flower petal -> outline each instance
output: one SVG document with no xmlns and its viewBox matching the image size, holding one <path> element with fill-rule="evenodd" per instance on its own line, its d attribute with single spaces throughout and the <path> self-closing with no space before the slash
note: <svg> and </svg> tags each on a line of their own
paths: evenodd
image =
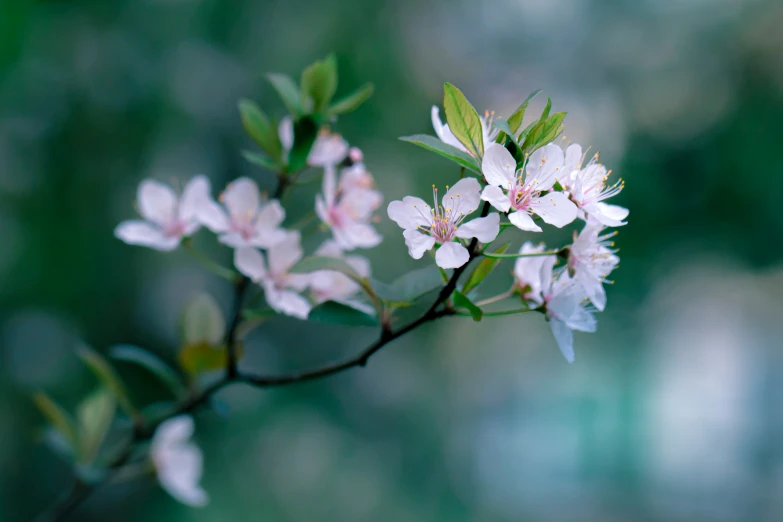
<svg viewBox="0 0 783 522">
<path fill-rule="evenodd" d="M 426 202 L 418 197 L 406 196 L 402 201 L 396 200 L 389 203 L 387 210 L 389 218 L 396 222 L 403 230 L 414 230 L 421 226 L 425 226 L 429 225 L 431 220 L 430 213 L 430 208 Z"/>
<path fill-rule="evenodd" d="M 184 504 L 194 507 L 204 507 L 209 501 L 208 494 L 199 484 L 203 471 L 203 456 L 201 450 L 193 444 L 186 444 L 180 446 L 169 448 L 158 462 L 157 467 L 158 480 L 163 488 L 174 498 Z"/>
<path fill-rule="evenodd" d="M 500 232 L 499 221 L 500 216 L 496 213 L 493 213 L 488 216 L 474 219 L 466 223 L 461 224 L 457 229 L 455 233 L 456 237 L 465 239 L 474 237 L 484 244 L 494 240 Z"/>
<path fill-rule="evenodd" d="M 436 264 L 443 269 L 450 269 L 457 268 L 467 263 L 470 258 L 468 250 L 458 242 L 446 242 L 437 250 L 435 256 Z"/>
<path fill-rule="evenodd" d="M 320 134 L 314 143 L 308 156 L 307 162 L 310 166 L 319 167 L 333 167 L 342 161 L 348 155 L 349 145 L 339 134 Z"/>
<path fill-rule="evenodd" d="M 250 247 L 242 247 L 236 249 L 234 253 L 234 264 L 239 271 L 253 281 L 258 282 L 267 276 L 267 272 L 263 254 L 254 248 Z"/>
<path fill-rule="evenodd" d="M 147 220 L 163 227 L 172 222 L 177 216 L 178 199 L 176 194 L 170 187 L 155 180 L 146 179 L 142 181 L 138 189 L 137 196 L 137 202 L 140 214 Z"/>
<path fill-rule="evenodd" d="M 522 230 L 536 232 L 541 232 L 542 230 L 525 211 L 516 211 L 510 213 L 508 217 L 510 222 L 518 228 Z"/>
<path fill-rule="evenodd" d="M 431 110 L 431 117 L 434 129 L 439 139 L 445 143 L 452 146 L 464 152 L 468 152 L 466 148 L 454 135 L 447 124 L 443 124 L 440 119 L 439 113 L 439 109 L 437 106 L 433 106 Z"/>
<path fill-rule="evenodd" d="M 280 241 L 269 247 L 267 253 L 269 264 L 269 271 L 276 276 L 287 274 L 288 270 L 296 264 L 301 259 L 303 254 L 300 241 L 301 237 L 299 231 L 291 231 L 286 233 L 285 237 Z"/>
<path fill-rule="evenodd" d="M 180 242 L 181 237 L 177 236 L 167 236 L 158 228 L 154 225 L 150 223 L 142 221 L 126 221 L 119 224 L 114 231 L 116 237 L 128 244 L 144 246 L 162 251 L 170 251 L 176 249 Z"/>
<path fill-rule="evenodd" d="M 479 183 L 476 179 L 472 178 L 464 178 L 460 180 L 443 195 L 442 202 L 442 206 L 446 209 L 452 209 L 452 212 L 457 213 L 469 214 L 477 209 L 480 201 L 481 191 L 481 187 Z"/>
<path fill-rule="evenodd" d="M 516 161 L 504 146 L 497 144 L 491 144 L 485 152 L 482 162 L 482 171 L 488 183 L 495 186 L 508 189 L 514 181 L 516 170 Z"/>
<path fill-rule="evenodd" d="M 281 313 L 302 319 L 306 319 L 311 309 L 311 305 L 309 301 L 297 293 L 289 290 L 280 290 L 270 283 L 264 285 L 265 291 L 265 298 L 270 307 Z"/>
<path fill-rule="evenodd" d="M 503 190 L 503 189 L 493 185 L 488 185 L 482 190 L 481 199 L 488 202 L 496 209 L 502 212 L 507 212 L 511 207 L 511 203 L 509 198 Z"/>
<path fill-rule="evenodd" d="M 562 149 L 556 145 L 551 143 L 537 150 L 530 157 L 526 169 L 527 173 L 526 178 L 526 182 L 534 183 L 536 191 L 542 191 L 549 190 L 558 178 L 566 178 L 568 174 L 563 174 L 561 171 L 564 165 L 564 154 Z"/>
<path fill-rule="evenodd" d="M 211 200 L 210 191 L 211 193 L 210 183 L 207 177 L 203 175 L 198 175 L 193 178 L 186 184 L 181 197 L 179 205 L 179 218 L 184 221 L 196 220 L 202 207 Z"/>
<path fill-rule="evenodd" d="M 165 445 L 186 441 L 191 438 L 195 430 L 195 426 L 192 417 L 185 415 L 179 415 L 163 422 L 156 428 L 153 440 L 153 445 L 158 447 Z"/>
<path fill-rule="evenodd" d="M 435 244 L 435 238 L 427 234 L 425 234 L 413 229 L 409 229 L 402 232 L 411 257 L 415 259 L 420 259 L 426 251 L 430 250 Z"/>
<path fill-rule="evenodd" d="M 542 196 L 531 200 L 530 205 L 533 212 L 538 215 L 547 223 L 560 228 L 572 222 L 576 219 L 578 210 L 575 204 L 570 201 L 564 193 L 560 192 L 552 192 Z"/>
<path fill-rule="evenodd" d="M 378 245 L 382 241 L 382 237 L 371 225 L 363 223 L 348 221 L 341 227 L 333 229 L 334 236 L 341 248 L 345 250 L 352 250 L 355 248 L 372 248 Z"/>
<path fill-rule="evenodd" d="M 620 226 L 627 224 L 624 220 L 629 214 L 629 210 L 620 206 L 602 203 L 599 202 L 596 206 L 596 212 L 591 212 L 592 215 L 600 222 L 604 225 L 613 227 Z"/>
<path fill-rule="evenodd" d="M 293 120 L 291 116 L 285 116 L 280 122 L 278 128 L 278 135 L 284 151 L 286 153 L 291 150 L 294 140 Z"/>
<path fill-rule="evenodd" d="M 550 318 L 550 326 L 556 341 L 561 352 L 568 362 L 571 363 L 574 361 L 573 341 L 573 332 L 566 324 L 558 319 Z"/>
<path fill-rule="evenodd" d="M 246 221 L 248 217 L 255 216 L 260 204 L 260 199 L 259 190 L 257 184 L 249 178 L 244 177 L 231 182 L 221 196 L 221 200 L 225 205 L 231 217 L 235 220 L 239 220 Z"/>
</svg>

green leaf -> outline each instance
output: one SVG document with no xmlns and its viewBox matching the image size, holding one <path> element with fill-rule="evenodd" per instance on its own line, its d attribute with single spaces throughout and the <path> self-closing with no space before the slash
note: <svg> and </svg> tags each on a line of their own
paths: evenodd
<svg viewBox="0 0 783 522">
<path fill-rule="evenodd" d="M 303 274 L 321 270 L 329 270 L 339 272 L 360 283 L 363 283 L 364 279 L 344 260 L 336 258 L 321 256 L 311 256 L 303 259 L 290 269 L 288 273 L 293 273 Z"/>
<path fill-rule="evenodd" d="M 61 407 L 43 392 L 35 392 L 32 397 L 35 404 L 42 413 L 49 423 L 63 439 L 66 443 L 70 451 L 71 456 L 79 456 L 79 444 L 78 433 L 75 422 L 68 412 Z"/>
<path fill-rule="evenodd" d="M 227 363 L 227 351 L 224 345 L 216 346 L 203 342 L 200 343 L 184 344 L 178 355 L 179 361 L 183 369 L 190 375 L 194 376 L 204 372 L 222 369 L 226 367 Z M 237 359 L 241 359 L 244 351 L 241 343 L 237 343 Z"/>
<path fill-rule="evenodd" d="M 276 311 L 270 308 L 264 308 L 262 309 L 247 309 L 242 312 L 243 318 L 257 320 L 262 319 L 264 320 L 275 316 L 279 314 Z"/>
<path fill-rule="evenodd" d="M 465 168 L 480 174 L 480 168 L 474 158 L 465 152 L 443 142 L 438 138 L 427 135 L 419 134 L 417 135 L 407 136 L 399 138 L 400 140 L 414 144 L 436 153 L 453 161 Z"/>
<path fill-rule="evenodd" d="M 550 97 L 547 97 L 547 102 L 541 116 L 540 115 L 539 121 L 543 121 L 547 119 L 549 115 L 551 110 L 552 102 Z"/>
<path fill-rule="evenodd" d="M 155 355 L 139 347 L 130 345 L 117 345 L 109 348 L 109 354 L 113 359 L 136 364 L 143 367 L 152 373 L 168 386 L 176 397 L 183 397 L 186 391 L 179 374 L 166 363 Z"/>
<path fill-rule="evenodd" d="M 348 306 L 344 304 L 332 301 L 327 301 L 311 309 L 308 319 L 310 321 L 320 323 L 356 326 L 377 326 L 378 322 L 377 317 L 365 313 Z"/>
<path fill-rule="evenodd" d="M 244 128 L 253 140 L 275 161 L 279 161 L 282 154 L 282 146 L 279 136 L 277 126 L 273 124 L 262 110 L 253 102 L 246 99 L 241 99 L 238 105 Z"/>
<path fill-rule="evenodd" d="M 376 295 L 390 304 L 397 307 L 404 306 L 408 306 L 422 296 L 442 287 L 443 283 L 441 279 L 440 269 L 434 265 L 429 266 L 411 271 L 398 278 L 390 284 L 374 280 L 370 283 Z"/>
<path fill-rule="evenodd" d="M 521 147 L 524 153 L 529 154 L 533 152 L 542 146 L 552 142 L 562 132 L 563 128 L 562 122 L 566 115 L 563 111 L 552 115 L 543 121 L 539 121 L 537 125 L 530 131 L 526 138 L 524 143 Z"/>
<path fill-rule="evenodd" d="M 248 151 L 242 151 L 243 157 L 249 162 L 256 165 L 271 171 L 275 171 L 279 170 L 280 166 L 277 162 L 261 153 L 259 153 Z"/>
<path fill-rule="evenodd" d="M 500 262 L 500 259 L 486 258 L 480 261 L 473 270 L 468 277 L 462 288 L 462 293 L 467 294 L 473 289 L 480 285 L 483 280 L 495 269 Z M 504 243 L 492 253 L 501 254 L 505 253 L 510 245 L 510 243 Z"/>
<path fill-rule="evenodd" d="M 81 456 L 80 461 L 84 463 L 93 463 L 108 431 L 116 411 L 116 401 L 114 395 L 105 388 L 101 387 L 90 395 L 78 406 L 77 415 L 80 437 Z"/>
<path fill-rule="evenodd" d="M 510 128 L 508 124 L 505 120 L 499 118 L 493 121 L 493 126 L 501 131 L 497 138 L 497 143 L 504 144 L 507 136 L 512 142 L 516 143 L 516 138 L 513 132 Z"/>
<path fill-rule="evenodd" d="M 541 89 L 539 89 L 530 94 L 526 99 L 508 119 L 508 124 L 511 130 L 516 133 L 521 125 L 527 108 L 531 100 L 541 92 Z"/>
<path fill-rule="evenodd" d="M 455 307 L 460 308 L 467 310 L 470 314 L 474 321 L 478 322 L 482 320 L 483 315 L 483 311 L 471 301 L 463 294 L 456 290 L 455 290 L 452 297 L 454 302 Z"/>
<path fill-rule="evenodd" d="M 183 312 L 182 327 L 183 343 L 188 344 L 205 343 L 211 345 L 216 345 L 222 343 L 226 329 L 225 320 L 222 311 L 213 298 L 208 294 L 203 293 L 199 295 L 188 304 Z"/>
<path fill-rule="evenodd" d="M 372 83 L 367 83 L 349 95 L 336 102 L 330 106 L 328 112 L 332 115 L 338 115 L 354 111 L 361 105 L 371 97 L 374 91 L 374 87 Z"/>
<path fill-rule="evenodd" d="M 131 402 L 129 396 L 123 383 L 107 360 L 101 355 L 89 348 L 85 346 L 78 351 L 78 355 L 97 377 L 114 395 L 123 411 L 130 416 L 134 418 L 138 415 L 138 411 Z"/>
<path fill-rule="evenodd" d="M 306 111 L 309 109 L 309 101 L 312 100 L 312 112 L 319 113 L 326 108 L 336 92 L 337 84 L 336 58 L 334 54 L 330 54 L 325 60 L 316 62 L 309 66 L 302 72 L 301 85 L 302 104 Z"/>
<path fill-rule="evenodd" d="M 292 115 L 297 116 L 302 115 L 304 111 L 301 104 L 299 88 L 296 84 L 293 79 L 283 74 L 275 73 L 270 73 L 265 76 L 275 89 L 285 105 L 287 109 Z"/>
<path fill-rule="evenodd" d="M 304 117 L 294 123 L 294 142 L 291 150 L 289 154 L 288 167 L 288 172 L 296 172 L 304 168 L 307 164 L 307 159 L 318 132 L 318 128 L 315 121 L 309 117 Z"/>
<path fill-rule="evenodd" d="M 484 152 L 483 135 L 481 120 L 475 109 L 468 101 L 462 92 L 450 83 L 444 83 L 444 108 L 449 128 L 456 138 L 477 158 L 482 157 Z"/>
</svg>

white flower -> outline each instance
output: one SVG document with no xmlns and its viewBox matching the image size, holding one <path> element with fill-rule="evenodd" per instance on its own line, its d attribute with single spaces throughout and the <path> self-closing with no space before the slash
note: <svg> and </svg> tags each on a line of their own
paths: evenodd
<svg viewBox="0 0 783 522">
<path fill-rule="evenodd" d="M 356 248 L 370 248 L 379 244 L 382 238 L 369 223 L 373 213 L 380 205 L 382 201 L 382 196 L 378 191 L 361 188 L 350 188 L 346 190 L 338 190 L 334 166 L 328 166 L 324 169 L 323 186 L 323 193 L 316 196 L 316 212 L 321 220 L 329 226 L 340 248 L 344 250 L 352 250 Z"/>
<path fill-rule="evenodd" d="M 356 294 L 361 290 L 359 284 L 342 273 L 331 270 L 323 270 L 310 273 L 310 287 L 313 298 L 318 304 L 331 300 L 351 307 L 368 314 L 375 314 L 374 308 L 366 303 L 356 298 Z M 360 276 L 365 278 L 370 276 L 370 265 L 368 260 L 361 256 L 344 256 L 342 251 L 334 240 L 326 240 L 315 253 L 315 255 L 340 259 L 344 259 Z"/>
<path fill-rule="evenodd" d="M 447 144 L 455 147 L 462 151 L 470 154 L 466 147 L 456 138 L 450 129 L 448 124 L 442 123 L 439 113 L 439 107 L 433 106 L 431 110 L 431 117 L 433 126 L 437 136 L 442 141 Z M 484 116 L 480 117 L 482 128 L 482 133 L 483 145 L 485 152 L 498 134 L 499 130 L 493 127 L 492 123 L 494 118 L 494 113 L 485 112 Z"/>
<path fill-rule="evenodd" d="M 180 198 L 170 187 L 154 180 L 143 180 L 139 186 L 137 194 L 138 211 L 145 220 L 124 221 L 115 228 L 115 236 L 129 244 L 145 246 L 164 251 L 170 251 L 176 248 L 184 237 L 190 236 L 201 227 L 197 216 L 199 212 L 209 200 L 210 187 L 208 179 L 204 176 L 200 175 L 191 179 L 186 185 Z"/>
<path fill-rule="evenodd" d="M 600 235 L 604 227 L 598 222 L 590 220 L 579 235 L 575 237 L 573 243 L 569 248 L 568 267 L 575 283 L 581 286 L 585 293 L 597 310 L 603 311 L 606 304 L 606 295 L 603 283 L 607 276 L 619 263 L 619 258 L 615 255 L 615 250 L 609 249 L 615 245 L 610 240 L 616 233 Z"/>
<path fill-rule="evenodd" d="M 273 200 L 262 202 L 257 184 L 248 178 L 239 178 L 229 184 L 220 197 L 224 207 L 209 198 L 207 204 L 200 206 L 199 219 L 208 228 L 219 235 L 219 241 L 234 248 L 249 246 L 268 248 L 285 237 L 285 231 L 279 227 L 285 217 L 285 211 L 277 200 Z"/>
<path fill-rule="evenodd" d="M 294 231 L 287 233 L 283 240 L 273 245 L 268 251 L 268 268 L 262 253 L 253 247 L 243 247 L 235 250 L 234 263 L 238 270 L 253 281 L 263 287 L 266 300 L 270 307 L 279 312 L 284 314 L 306 319 L 311 308 L 310 302 L 298 293 L 304 290 L 309 282 L 306 274 L 289 274 L 288 272 L 302 257 L 299 232 Z"/>
<path fill-rule="evenodd" d="M 513 211 L 509 214 L 509 221 L 522 230 L 540 232 L 541 228 L 535 224 L 530 214 L 537 214 L 547 223 L 560 228 L 572 222 L 577 216 L 577 208 L 562 192 L 541 192 L 551 191 L 561 172 L 564 162 L 563 151 L 558 146 L 550 144 L 534 152 L 529 159 L 524 178 L 521 170 L 517 172 L 515 159 L 503 146 L 496 144 L 489 147 L 485 153 L 482 163 L 482 170 L 488 183 L 482 193 L 481 198 L 489 202 L 497 209 L 503 212 Z"/>
<path fill-rule="evenodd" d="M 172 497 L 185 504 L 195 507 L 203 507 L 209 502 L 208 494 L 199 485 L 203 471 L 203 455 L 199 447 L 190 441 L 194 431 L 194 424 L 191 417 L 183 415 L 166 420 L 158 426 L 152 440 L 150 454 L 156 470 L 159 483 Z"/>
<path fill-rule="evenodd" d="M 461 225 L 465 217 L 477 208 L 480 200 L 480 185 L 475 178 L 466 178 L 461 180 L 448 190 L 442 199 L 442 204 L 438 205 L 437 190 L 433 185 L 433 208 L 418 197 L 405 196 L 402 201 L 392 201 L 387 208 L 388 214 L 404 231 L 403 235 L 411 257 L 419 259 L 437 243 L 442 244 L 436 253 L 436 264 L 442 268 L 456 268 L 465 264 L 469 259 L 468 250 L 460 243 L 454 240 L 475 238 L 484 243 L 494 240 L 499 232 L 499 215 L 495 213 L 483 218 L 477 218 Z"/>
<path fill-rule="evenodd" d="M 516 260 L 514 270 L 515 284 L 519 289 L 523 299 L 533 301 L 536 305 L 540 305 L 544 302 L 543 291 L 548 290 L 551 284 L 552 271 L 557 260 L 556 255 L 548 256 L 521 257 Z M 520 254 L 538 253 L 545 251 L 545 245 L 542 243 L 534 247 L 532 243 L 528 241 L 523 244 L 519 251 Z"/>
<path fill-rule="evenodd" d="M 574 361 L 573 340 L 573 329 L 585 332 L 592 332 L 596 330 L 597 323 L 594 316 L 586 307 L 587 300 L 582 288 L 571 280 L 564 271 L 557 280 L 552 283 L 550 289 L 544 293 L 546 304 L 546 313 L 553 334 L 561 352 L 569 363 Z"/>
<path fill-rule="evenodd" d="M 283 158 L 287 161 L 288 155 L 293 146 L 294 138 L 294 133 L 293 120 L 291 116 L 286 116 L 280 120 L 278 127 L 278 134 L 283 150 Z"/>
<path fill-rule="evenodd" d="M 611 172 L 597 162 L 599 155 L 595 154 L 584 168 L 580 168 L 583 161 L 582 148 L 575 144 L 568 147 L 566 154 L 572 169 L 569 173 L 567 184 L 573 200 L 580 210 L 580 217 L 587 220 L 588 216 L 592 216 L 605 226 L 619 226 L 627 224 L 623 221 L 629 214 L 628 209 L 615 205 L 603 203 L 603 201 L 621 192 L 625 183 L 621 180 L 608 187 L 606 183 Z"/>
<path fill-rule="evenodd" d="M 350 166 L 342 169 L 341 172 L 338 190 L 344 192 L 355 188 L 364 189 L 372 189 L 375 185 L 374 179 L 371 173 L 367 171 L 365 165 L 359 161 Z"/>
<path fill-rule="evenodd" d="M 321 132 L 315 140 L 308 156 L 307 163 L 313 167 L 322 167 L 335 166 L 344 160 L 349 152 L 349 144 L 338 134 L 331 134 L 327 132 Z"/>
</svg>

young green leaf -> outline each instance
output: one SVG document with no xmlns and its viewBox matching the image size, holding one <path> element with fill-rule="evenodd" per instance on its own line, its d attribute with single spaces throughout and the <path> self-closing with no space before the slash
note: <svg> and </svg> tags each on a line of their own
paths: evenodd
<svg viewBox="0 0 783 522">
<path fill-rule="evenodd" d="M 222 342 L 225 334 L 226 326 L 222 311 L 215 301 L 209 294 L 204 293 L 199 295 L 188 304 L 183 313 L 182 326 L 183 343 L 192 344 L 205 343 L 211 345 L 217 345 Z"/>
<path fill-rule="evenodd" d="M 86 398 L 78 407 L 77 411 L 80 439 L 80 462 L 90 464 L 94 461 L 103 442 L 116 412 L 116 401 L 114 395 L 105 388 L 101 387 Z"/>
<path fill-rule="evenodd" d="M 249 151 L 242 151 L 243 157 L 249 162 L 256 165 L 261 167 L 275 172 L 279 170 L 280 166 L 277 162 L 268 157 L 263 154 Z"/>
<path fill-rule="evenodd" d="M 412 302 L 422 296 L 443 286 L 439 269 L 436 265 L 430 265 L 422 268 L 413 270 L 401 276 L 392 283 L 392 287 L 398 290 L 404 296 L 406 301 Z"/>
<path fill-rule="evenodd" d="M 527 108 L 531 100 L 541 92 L 541 89 L 539 89 L 530 94 L 526 99 L 508 119 L 508 124 L 512 132 L 516 133 L 521 125 Z"/>
<path fill-rule="evenodd" d="M 109 354 L 111 358 L 118 360 L 135 364 L 145 368 L 161 380 L 173 392 L 176 397 L 183 397 L 186 391 L 179 374 L 166 363 L 155 355 L 139 347 L 130 345 L 117 345 L 109 348 Z"/>
<path fill-rule="evenodd" d="M 553 141 L 562 132 L 563 128 L 562 122 L 566 115 L 563 111 L 552 115 L 543 121 L 539 121 L 537 125 L 530 131 L 521 147 L 524 153 L 530 154 L 539 148 Z"/>
<path fill-rule="evenodd" d="M 287 168 L 288 172 L 297 172 L 306 167 L 309 154 L 318 132 L 318 127 L 315 121 L 309 117 L 303 117 L 294 123 L 294 142 L 291 150 L 289 154 L 288 166 Z"/>
<path fill-rule="evenodd" d="M 461 166 L 479 174 L 480 168 L 474 158 L 468 154 L 454 147 L 443 142 L 437 138 L 429 135 L 418 134 L 418 135 L 407 136 L 399 138 L 400 140 L 414 144 L 438 154 L 455 162 Z"/>
<path fill-rule="evenodd" d="M 238 105 L 244 128 L 250 136 L 274 161 L 279 162 L 282 154 L 282 146 L 279 136 L 277 126 L 272 124 L 264 112 L 253 102 L 249 100 L 241 99 Z"/>
<path fill-rule="evenodd" d="M 320 323 L 345 325 L 354 326 L 376 326 L 378 323 L 377 317 L 365 313 L 348 306 L 344 304 L 332 301 L 326 301 L 313 308 L 308 317 L 309 321 Z"/>
<path fill-rule="evenodd" d="M 325 60 L 316 62 L 309 66 L 303 71 L 301 81 L 301 92 L 304 108 L 308 110 L 308 101 L 312 99 L 312 112 L 319 113 L 327 107 L 335 93 L 337 86 L 337 81 L 336 58 L 334 54 L 330 54 Z"/>
<path fill-rule="evenodd" d="M 497 129 L 501 131 L 498 135 L 496 142 L 501 144 L 505 143 L 506 137 L 508 137 L 512 142 L 516 143 L 516 138 L 513 132 L 510 128 L 508 124 L 505 120 L 499 118 L 493 121 L 493 126 Z"/>
<path fill-rule="evenodd" d="M 299 88 L 291 78 L 283 74 L 275 73 L 270 73 L 265 76 L 278 93 L 290 114 L 296 117 L 303 114 L 303 109 L 301 104 Z"/>
<path fill-rule="evenodd" d="M 552 102 L 551 97 L 547 97 L 547 102 L 540 118 L 539 117 L 539 121 L 543 121 L 547 119 L 550 113 L 552 105 Z"/>
<path fill-rule="evenodd" d="M 51 399 L 48 395 L 43 392 L 36 392 L 33 396 L 33 400 L 36 405 L 56 432 L 60 434 L 69 447 L 70 453 L 74 457 L 79 455 L 80 451 L 78 433 L 75 422 L 68 412 Z"/>
<path fill-rule="evenodd" d="M 362 104 L 370 98 L 374 91 L 374 87 L 372 83 L 367 83 L 349 95 L 336 102 L 330 106 L 328 112 L 332 115 L 338 115 L 354 111 Z"/>
<path fill-rule="evenodd" d="M 474 157 L 479 158 L 483 156 L 484 150 L 482 124 L 479 116 L 475 109 L 468 101 L 462 92 L 450 83 L 445 83 L 444 88 L 444 108 L 449 128 L 456 138 L 471 152 Z"/>
<path fill-rule="evenodd" d="M 101 355 L 86 346 L 77 351 L 79 356 L 95 375 L 114 395 L 123 411 L 134 419 L 138 416 L 138 411 L 133 405 L 123 383 L 107 360 Z"/>
<path fill-rule="evenodd" d="M 471 301 L 463 294 L 459 291 L 455 290 L 452 296 L 454 303 L 455 307 L 467 310 L 470 314 L 474 321 L 478 322 L 482 320 L 483 315 L 483 311 Z"/>
<path fill-rule="evenodd" d="M 500 259 L 483 258 L 476 266 L 470 274 L 463 286 L 462 291 L 463 294 L 467 294 L 473 289 L 480 285 L 483 281 L 497 266 L 500 262 Z M 501 254 L 505 253 L 510 245 L 510 243 L 505 243 L 498 248 L 492 253 L 497 254 Z"/>
<path fill-rule="evenodd" d="M 227 362 L 227 351 L 224 346 L 215 346 L 202 342 L 203 343 L 185 344 L 181 349 L 178 356 L 181 367 L 190 375 L 194 376 L 207 371 L 225 369 Z M 237 343 L 237 358 L 240 359 L 244 352 L 242 343 Z"/>
</svg>

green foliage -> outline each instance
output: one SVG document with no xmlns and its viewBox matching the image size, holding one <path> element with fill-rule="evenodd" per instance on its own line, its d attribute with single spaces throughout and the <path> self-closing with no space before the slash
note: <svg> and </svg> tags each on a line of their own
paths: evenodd
<svg viewBox="0 0 783 522">
<path fill-rule="evenodd" d="M 462 291 L 463 294 L 467 294 L 473 289 L 480 285 L 483 281 L 498 265 L 500 263 L 500 259 L 484 258 L 477 264 L 466 280 L 463 286 Z M 505 253 L 510 245 L 510 243 L 504 243 L 492 253 L 501 254 Z"/>
<path fill-rule="evenodd" d="M 67 447 L 70 457 L 74 458 L 79 455 L 79 441 L 76 423 L 69 413 L 60 406 L 44 392 L 37 392 L 33 394 L 33 401 L 52 427 L 61 438 Z"/>
<path fill-rule="evenodd" d="M 346 261 L 336 258 L 321 256 L 311 256 L 303 259 L 290 269 L 289 273 L 295 273 L 304 274 L 322 270 L 329 270 L 339 272 L 360 283 L 361 284 L 364 280 Z"/>
<path fill-rule="evenodd" d="M 178 357 L 181 366 L 190 376 L 195 376 L 205 372 L 222 369 L 226 367 L 228 359 L 227 352 L 224 345 L 215 346 L 205 342 L 185 344 L 179 352 Z M 237 359 L 240 359 L 244 352 L 240 343 L 236 348 Z"/>
<path fill-rule="evenodd" d="M 104 386 L 113 393 L 119 405 L 124 412 L 133 418 L 138 417 L 138 411 L 133 405 L 130 399 L 124 384 L 116 373 L 114 369 L 104 357 L 87 347 L 83 347 L 78 351 L 78 355 Z"/>
<path fill-rule="evenodd" d="M 562 132 L 564 127 L 562 123 L 566 115 L 565 111 L 550 115 L 551 105 L 551 99 L 548 99 L 547 104 L 539 120 L 524 130 L 518 142 L 523 154 L 529 154 L 541 147 L 551 142 L 559 136 Z"/>
<path fill-rule="evenodd" d="M 367 314 L 344 304 L 332 301 L 327 301 L 315 307 L 311 310 L 307 320 L 319 323 L 334 324 L 353 326 L 378 326 L 378 320 L 376 316 Z"/>
<path fill-rule="evenodd" d="M 306 167 L 307 159 L 318 132 L 318 126 L 314 119 L 310 117 L 304 117 L 294 122 L 294 142 L 289 155 L 287 172 L 296 172 Z"/>
<path fill-rule="evenodd" d="M 541 89 L 539 89 L 530 94 L 526 99 L 508 119 L 508 124 L 511 131 L 515 134 L 518 130 L 524 118 L 525 113 L 528 106 L 531 100 L 541 92 Z"/>
<path fill-rule="evenodd" d="M 372 283 L 373 288 L 379 297 L 394 306 L 406 306 L 415 302 L 418 298 L 443 286 L 439 269 L 436 265 L 430 265 L 429 266 L 411 271 L 401 276 L 390 284 L 374 281 Z"/>
<path fill-rule="evenodd" d="M 372 83 L 367 83 L 349 95 L 336 102 L 329 107 L 328 112 L 331 115 L 338 115 L 354 111 L 362 104 L 370 98 L 374 91 L 374 87 Z"/>
<path fill-rule="evenodd" d="M 483 135 L 481 120 L 476 110 L 468 101 L 462 92 L 450 83 L 445 83 L 444 88 L 444 96 L 443 103 L 447 121 L 451 131 L 458 140 L 477 158 L 482 157 L 484 152 Z"/>
<path fill-rule="evenodd" d="M 443 156 L 455 162 L 461 166 L 479 174 L 480 168 L 475 158 L 451 145 L 447 144 L 435 137 L 427 135 L 419 134 L 417 135 L 407 136 L 399 138 L 400 140 L 414 144 Z"/>
<path fill-rule="evenodd" d="M 161 359 L 152 353 L 139 347 L 130 345 L 117 345 L 109 348 L 109 355 L 113 359 L 131 363 L 138 365 L 148 370 L 161 380 L 178 397 L 183 396 L 186 391 L 183 385 L 179 374 Z"/>
<path fill-rule="evenodd" d="M 294 80 L 286 75 L 278 73 L 270 73 L 265 76 L 275 89 L 289 112 L 296 118 L 297 117 L 304 114 L 304 112 L 300 98 L 299 88 Z"/>
<path fill-rule="evenodd" d="M 479 322 L 483 317 L 483 311 L 459 291 L 455 290 L 452 296 L 456 309 L 463 309 L 469 312 L 474 321 Z"/>
<path fill-rule="evenodd" d="M 253 102 L 249 100 L 241 99 L 238 105 L 244 128 L 249 135 L 259 146 L 263 150 L 268 154 L 272 161 L 278 164 L 280 163 L 282 154 L 282 145 L 280 141 L 277 125 L 272 122 L 262 110 Z"/>
<path fill-rule="evenodd" d="M 216 345 L 222 342 L 226 329 L 225 319 L 222 312 L 216 302 L 209 294 L 204 293 L 199 295 L 186 306 L 182 318 L 182 339 L 184 344 L 206 343 L 212 345 Z"/>
<path fill-rule="evenodd" d="M 334 54 L 330 54 L 324 61 L 317 61 L 309 66 L 302 72 L 301 79 L 301 103 L 306 113 L 321 113 L 327 108 L 336 91 L 338 78 L 337 77 L 336 58 Z"/>
<path fill-rule="evenodd" d="M 243 157 L 249 162 L 256 165 L 271 171 L 277 171 L 280 166 L 279 164 L 263 154 L 255 152 L 247 151 L 242 151 Z"/>
<path fill-rule="evenodd" d="M 78 406 L 77 413 L 79 432 L 80 462 L 90 464 L 94 462 L 115 415 L 117 403 L 114 395 L 102 386 L 90 395 Z"/>
</svg>

